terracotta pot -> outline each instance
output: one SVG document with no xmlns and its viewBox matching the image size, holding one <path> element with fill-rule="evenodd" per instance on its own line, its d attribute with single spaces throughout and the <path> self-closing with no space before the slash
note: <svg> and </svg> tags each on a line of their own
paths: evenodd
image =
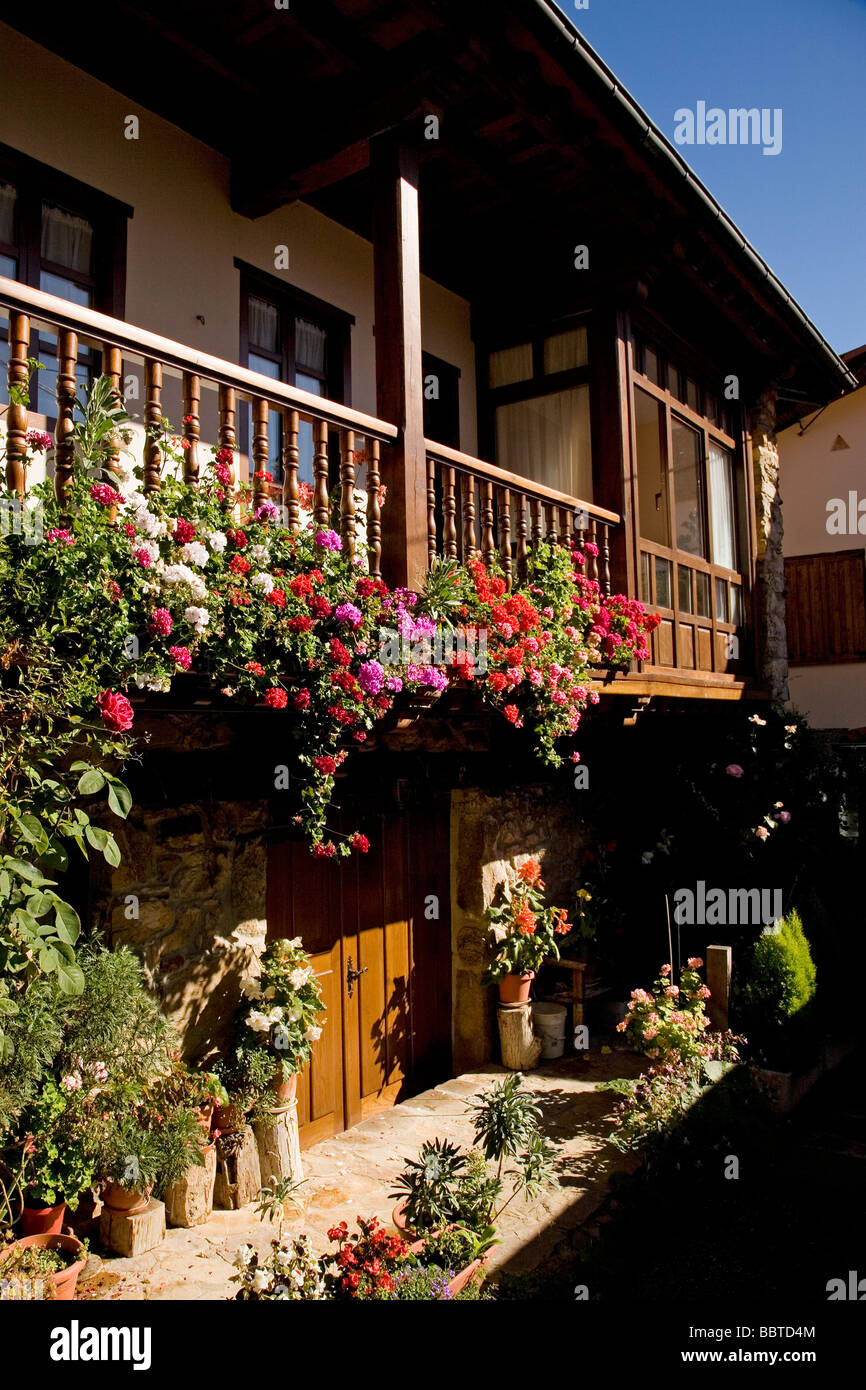
<svg viewBox="0 0 866 1390">
<path fill-rule="evenodd" d="M 536 973 L 531 971 L 523 974 L 508 974 L 498 983 L 500 1002 L 507 1003 L 525 1003 L 529 1001 L 531 985 Z"/>
<path fill-rule="evenodd" d="M 276 1106 L 283 1106 L 295 1099 L 297 1087 L 298 1075 L 294 1073 L 286 1079 L 282 1080 L 282 1068 L 280 1064 L 275 1072 L 272 1088 Z"/>
<path fill-rule="evenodd" d="M 17 1249 L 23 1249 L 36 1247 L 46 1249 L 61 1249 L 71 1254 L 80 1253 L 80 1257 L 66 1268 L 45 1277 L 52 1287 L 54 1301 L 74 1301 L 78 1277 L 86 1265 L 86 1257 L 82 1243 L 75 1236 L 42 1233 L 23 1237 L 10 1246 L 7 1253 Z"/>
<path fill-rule="evenodd" d="M 24 1237 L 39 1235 L 52 1235 L 61 1233 L 66 1213 L 66 1203 L 62 1202 L 54 1206 L 48 1207 L 24 1206 L 21 1218 L 21 1230 Z"/>
<path fill-rule="evenodd" d="M 472 1262 L 455 1276 L 449 1283 L 449 1288 L 453 1296 L 464 1290 L 477 1274 L 482 1267 L 484 1262 L 483 1256 Z"/>
<path fill-rule="evenodd" d="M 408 1225 L 404 1214 L 406 1202 L 403 1198 L 394 1208 L 392 1212 L 392 1223 L 396 1227 L 402 1238 L 410 1241 L 416 1237 L 417 1233 Z M 419 1243 L 423 1248 L 423 1240 Z"/>
<path fill-rule="evenodd" d="M 199 1107 L 198 1116 L 198 1124 L 207 1136 L 210 1134 L 214 1109 L 214 1103 L 209 1103 Z"/>
<path fill-rule="evenodd" d="M 216 1129 L 223 1135 L 243 1129 L 246 1123 L 246 1116 L 244 1111 L 236 1105 L 230 1104 L 225 1106 L 217 1104 L 214 1110 L 213 1122 Z"/>
<path fill-rule="evenodd" d="M 110 1182 L 107 1187 L 103 1199 L 104 1206 L 114 1211 L 121 1212 L 127 1215 L 138 1214 L 146 1209 L 153 1188 L 153 1184 L 148 1185 L 144 1190 L 128 1189 L 115 1182 Z"/>
</svg>

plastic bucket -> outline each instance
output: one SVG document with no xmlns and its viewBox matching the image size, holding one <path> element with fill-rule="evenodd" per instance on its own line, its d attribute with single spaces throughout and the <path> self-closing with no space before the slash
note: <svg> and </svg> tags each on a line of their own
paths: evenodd
<svg viewBox="0 0 866 1390">
<path fill-rule="evenodd" d="M 564 1005 L 552 1003 L 538 1002 L 533 1005 L 533 1019 L 536 1032 L 542 1037 L 542 1059 L 554 1059 L 564 1056 L 567 1009 Z"/>
</svg>

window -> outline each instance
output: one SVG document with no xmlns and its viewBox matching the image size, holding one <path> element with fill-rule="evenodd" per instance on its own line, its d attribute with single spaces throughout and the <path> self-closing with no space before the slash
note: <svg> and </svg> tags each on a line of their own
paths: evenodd
<svg viewBox="0 0 866 1390">
<path fill-rule="evenodd" d="M 125 277 L 127 221 L 133 209 L 5 146 L 0 146 L 0 273 L 84 307 L 91 307 L 116 317 L 123 317 Z M 35 330 L 30 350 L 44 365 L 37 378 L 33 408 L 53 419 L 56 409 L 56 336 Z M 81 349 L 75 374 L 82 388 L 99 368 L 99 354 Z M 7 332 L 5 322 L 0 328 L 0 357 L 2 364 L 0 399 L 6 401 Z"/>
<path fill-rule="evenodd" d="M 424 396 L 423 413 L 425 437 L 435 442 L 454 448 L 459 448 L 460 441 L 459 418 L 459 369 L 432 354 L 424 352 L 422 356 L 422 371 L 424 382 Z"/>
<path fill-rule="evenodd" d="M 790 664 L 829 664 L 866 660 L 866 558 L 862 549 L 785 558 L 787 640 Z"/>
<path fill-rule="evenodd" d="M 582 324 L 544 333 L 488 353 L 487 394 L 491 412 L 496 463 L 502 468 L 588 502 L 593 499 L 587 329 Z"/>
<path fill-rule="evenodd" d="M 348 404 L 350 332 L 353 316 L 240 262 L 234 262 L 241 271 L 241 359 L 250 369 L 327 399 Z M 277 482 L 282 478 L 282 422 L 280 412 L 272 410 L 269 416 L 269 470 Z M 313 426 L 302 421 L 299 436 L 299 480 L 313 482 Z M 252 471 L 250 411 L 242 406 L 241 439 L 245 438 Z"/>
</svg>

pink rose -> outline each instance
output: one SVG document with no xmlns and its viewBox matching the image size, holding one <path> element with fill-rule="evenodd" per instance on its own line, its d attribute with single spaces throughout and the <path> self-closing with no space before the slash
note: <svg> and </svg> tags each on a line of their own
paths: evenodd
<svg viewBox="0 0 866 1390">
<path fill-rule="evenodd" d="M 118 692 L 103 690 L 96 700 L 100 709 L 104 723 L 112 732 L 124 732 L 130 729 L 133 723 L 134 716 L 132 707 L 128 699 Z"/>
<path fill-rule="evenodd" d="M 727 775 L 737 778 L 743 777 L 743 769 L 739 764 L 732 763 L 726 767 L 726 771 Z"/>
<path fill-rule="evenodd" d="M 755 831 L 756 836 L 761 840 L 766 840 L 769 836 L 769 830 L 764 826 L 759 826 Z"/>
</svg>

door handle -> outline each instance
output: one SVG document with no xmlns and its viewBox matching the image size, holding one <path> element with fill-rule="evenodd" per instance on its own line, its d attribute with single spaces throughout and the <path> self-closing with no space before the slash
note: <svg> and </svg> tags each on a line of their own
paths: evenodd
<svg viewBox="0 0 866 1390">
<path fill-rule="evenodd" d="M 353 965 L 353 960 L 350 955 L 347 962 L 347 969 L 346 980 L 348 991 L 348 996 L 351 998 L 353 994 L 353 984 L 360 976 L 367 972 L 369 967 L 364 967 L 355 969 Z"/>
</svg>

